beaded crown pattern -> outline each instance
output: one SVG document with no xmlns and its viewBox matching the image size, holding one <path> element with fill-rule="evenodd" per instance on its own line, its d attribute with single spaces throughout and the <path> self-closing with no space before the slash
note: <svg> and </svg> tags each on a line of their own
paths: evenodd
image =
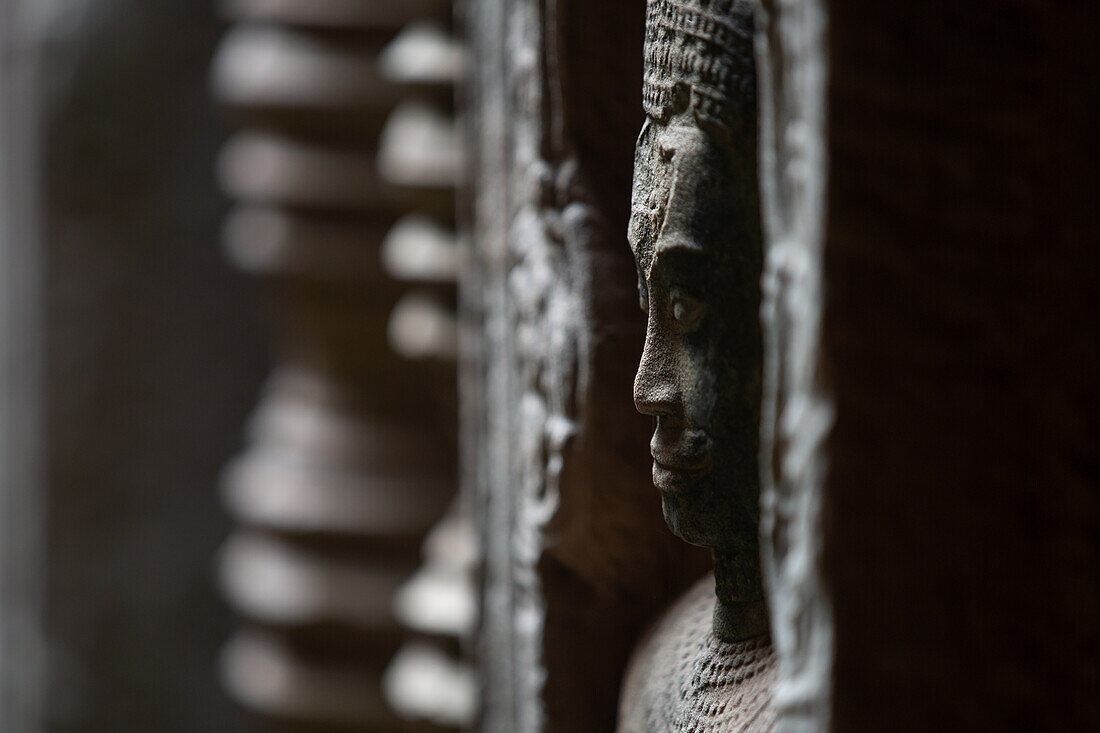
<svg viewBox="0 0 1100 733">
<path fill-rule="evenodd" d="M 755 100 L 753 30 L 753 3 L 749 0 L 648 0 L 644 54 L 645 64 L 643 91 L 643 106 L 648 115 L 662 122 L 677 110 L 691 106 L 692 112 L 701 122 L 714 124 L 735 133 L 742 131 L 747 115 L 755 115 Z"/>
</svg>

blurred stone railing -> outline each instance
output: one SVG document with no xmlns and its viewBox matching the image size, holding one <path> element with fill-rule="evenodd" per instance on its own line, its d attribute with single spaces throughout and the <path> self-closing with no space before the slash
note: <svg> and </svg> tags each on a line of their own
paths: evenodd
<svg viewBox="0 0 1100 733">
<path fill-rule="evenodd" d="M 410 730 L 404 719 L 441 720 L 452 726 L 468 721 L 473 705 L 473 683 L 457 661 L 457 644 L 405 649 L 385 679 L 398 695 L 383 696 L 383 672 L 411 634 L 403 622 L 416 622 L 424 578 L 405 586 L 417 570 L 421 543 L 454 497 L 456 440 L 455 371 L 456 191 L 464 176 L 463 147 L 453 119 L 454 85 L 464 72 L 465 54 L 451 36 L 450 1 L 238 0 L 224 5 L 233 23 L 213 60 L 214 93 L 240 127 L 221 152 L 217 168 L 222 189 L 235 201 L 225 227 L 225 248 L 237 267 L 263 280 L 268 290 L 277 364 L 251 422 L 246 450 L 225 470 L 223 501 L 238 525 L 220 554 L 220 577 L 226 598 L 242 618 L 242 626 L 225 647 L 221 668 L 225 687 L 240 703 L 275 721 L 299 725 Z M 457 701 L 447 715 L 424 710 L 406 692 L 442 667 L 424 664 L 423 649 L 434 649 L 451 662 L 446 680 Z"/>
</svg>

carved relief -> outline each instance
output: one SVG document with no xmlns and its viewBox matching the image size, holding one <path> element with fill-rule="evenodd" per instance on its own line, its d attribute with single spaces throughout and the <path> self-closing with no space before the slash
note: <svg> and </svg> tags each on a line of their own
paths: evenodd
<svg viewBox="0 0 1100 733">
<path fill-rule="evenodd" d="M 757 18 L 757 43 L 760 89 L 761 188 L 766 242 L 761 314 L 765 335 L 765 371 L 761 429 L 762 443 L 761 548 L 776 654 L 782 660 L 774 691 L 778 733 L 810 733 L 830 729 L 834 645 L 832 604 L 821 565 L 825 487 L 829 461 L 828 441 L 836 418 L 835 398 L 824 380 L 820 347 L 823 334 L 826 173 L 825 93 L 826 89 L 825 9 L 821 0 L 804 0 L 795 6 L 776 0 L 762 0 Z"/>
<path fill-rule="evenodd" d="M 769 692 L 775 672 L 759 561 L 759 425 L 762 339 L 759 322 L 761 247 L 756 165 L 756 108 L 753 51 L 752 2 L 738 0 L 651 0 L 648 6 L 645 56 L 644 105 L 647 117 L 638 140 L 629 239 L 637 263 L 641 306 L 648 316 L 647 335 L 633 391 L 638 410 L 656 419 L 652 442 L 653 476 L 670 529 L 685 541 L 714 550 L 713 593 L 709 577 L 670 610 L 638 649 L 624 686 L 620 732 L 768 730 L 774 722 Z"/>
<path fill-rule="evenodd" d="M 478 632 L 479 673 L 483 692 L 482 732 L 493 733 L 604 733 L 615 728 L 618 691 L 629 654 L 650 618 L 702 574 L 706 556 L 672 537 L 650 504 L 644 446 L 647 424 L 629 404 L 630 385 L 643 335 L 636 311 L 632 261 L 621 241 L 627 222 L 632 150 L 636 124 L 643 18 L 636 3 L 550 3 L 537 0 L 485 0 L 471 4 L 470 34 L 476 56 L 474 102 L 476 237 L 472 268 L 463 274 L 465 316 L 480 342 L 461 396 L 475 408 L 465 413 L 475 445 L 467 478 L 473 485 L 484 551 L 483 619 Z"/>
</svg>

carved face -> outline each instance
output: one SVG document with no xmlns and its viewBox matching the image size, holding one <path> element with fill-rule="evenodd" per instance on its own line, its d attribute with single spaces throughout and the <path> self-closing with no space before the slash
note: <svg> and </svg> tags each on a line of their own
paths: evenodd
<svg viewBox="0 0 1100 733">
<path fill-rule="evenodd" d="M 654 483 L 661 493 L 665 517 L 673 532 L 688 542 L 721 550 L 741 550 L 755 545 L 759 496 L 757 466 L 761 336 L 758 319 L 760 242 L 754 159 L 738 159 L 732 147 L 719 144 L 687 114 L 662 124 L 650 118 L 643 128 L 637 145 L 629 240 L 636 259 L 642 308 L 648 315 L 647 335 L 634 386 L 636 409 L 657 419 L 651 443 Z"/>
</svg>

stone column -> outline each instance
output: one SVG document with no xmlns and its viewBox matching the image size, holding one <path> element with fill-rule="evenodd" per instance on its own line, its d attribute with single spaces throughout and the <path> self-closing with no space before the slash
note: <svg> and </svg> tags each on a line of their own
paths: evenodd
<svg viewBox="0 0 1100 733">
<path fill-rule="evenodd" d="M 835 417 L 835 404 L 820 363 L 824 288 L 824 231 L 826 188 L 825 99 L 827 72 L 824 5 L 816 0 L 792 3 L 763 0 L 758 7 L 756 39 L 760 105 L 760 189 L 766 243 L 761 315 L 765 339 L 765 361 L 761 435 L 761 547 L 771 613 L 772 636 L 780 662 L 773 698 L 777 713 L 777 732 L 807 733 L 829 729 L 834 645 L 831 602 L 822 574 L 824 484 L 829 458 L 827 442 Z"/>
<path fill-rule="evenodd" d="M 1100 730 L 1100 482 L 1096 462 L 1100 409 L 1100 264 L 1096 199 L 1098 39 L 1095 3 L 1067 1 L 1055 9 L 1037 3 L 880 3 L 857 0 L 765 1 L 759 48 L 765 95 L 762 145 L 768 257 L 764 311 L 770 361 L 765 454 L 771 462 L 764 505 L 775 638 L 780 656 L 779 727 L 783 731 Z"/>
<path fill-rule="evenodd" d="M 221 152 L 217 168 L 223 189 L 236 201 L 225 227 L 226 250 L 237 266 L 263 280 L 269 295 L 277 364 L 251 422 L 248 448 L 225 470 L 225 504 L 239 525 L 221 553 L 220 572 L 225 594 L 245 624 L 224 649 L 222 672 L 227 691 L 246 706 L 274 720 L 390 731 L 404 725 L 382 696 L 382 672 L 406 636 L 393 612 L 395 593 L 417 568 L 420 543 L 454 495 L 455 418 L 454 225 L 455 191 L 463 172 L 462 148 L 451 117 L 453 86 L 463 60 L 449 36 L 450 3 L 430 0 L 376 3 L 239 1 L 225 4 L 233 23 L 213 63 L 216 96 L 242 126 Z"/>
</svg>

